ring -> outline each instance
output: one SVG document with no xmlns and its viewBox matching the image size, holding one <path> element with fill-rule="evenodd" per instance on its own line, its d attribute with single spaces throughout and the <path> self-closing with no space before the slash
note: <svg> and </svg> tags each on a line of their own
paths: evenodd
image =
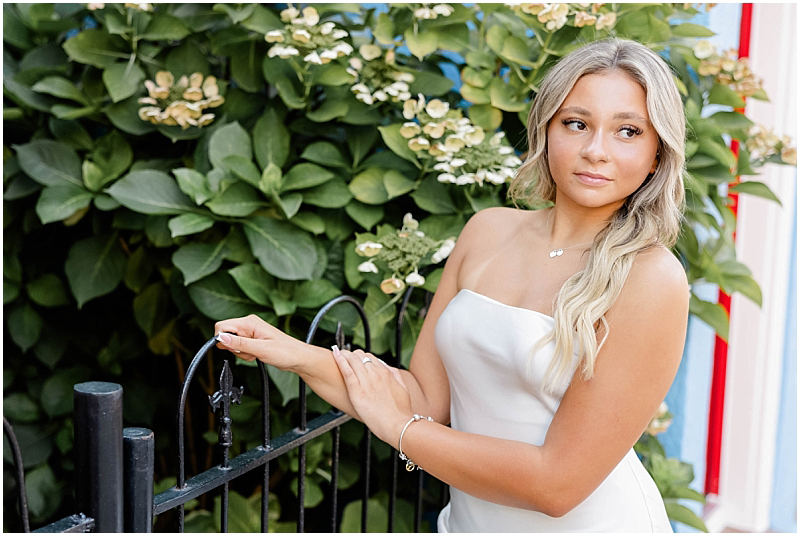
<svg viewBox="0 0 800 536">
<path fill-rule="evenodd" d="M 366 357 L 362 360 L 362 364 L 372 363 L 371 362 L 372 360 L 368 357 Z"/>
</svg>

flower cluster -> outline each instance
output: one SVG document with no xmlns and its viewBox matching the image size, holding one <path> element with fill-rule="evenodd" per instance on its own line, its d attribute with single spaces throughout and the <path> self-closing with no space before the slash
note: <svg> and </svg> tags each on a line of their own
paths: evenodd
<svg viewBox="0 0 800 536">
<path fill-rule="evenodd" d="M 564 3 L 546 4 L 532 4 L 528 3 L 516 4 L 507 3 L 506 5 L 514 9 L 530 15 L 535 15 L 540 23 L 544 24 L 547 31 L 554 31 L 560 29 L 568 23 L 570 15 L 574 16 L 573 23 L 574 27 L 595 26 L 597 30 L 610 29 L 615 25 L 617 17 L 616 12 L 598 12 L 605 3 L 590 3 L 568 4 Z"/>
<path fill-rule="evenodd" d="M 151 105 L 139 108 L 139 117 L 154 124 L 161 124 L 171 126 L 180 125 L 184 130 L 191 126 L 202 127 L 211 123 L 215 117 L 213 113 L 204 113 L 205 108 L 215 108 L 223 104 L 226 100 L 220 94 L 215 76 L 203 77 L 202 73 L 197 72 L 189 76 L 183 76 L 175 83 L 174 76 L 169 71 L 158 71 L 155 77 L 155 82 L 146 79 L 145 83 L 149 96 L 138 99 L 139 104 L 146 104 Z"/>
<path fill-rule="evenodd" d="M 696 9 L 702 6 L 704 7 L 706 12 L 708 12 L 714 7 L 718 4 L 716 3 L 695 4 L 689 3 L 684 3 L 683 5 L 683 9 L 687 11 L 690 7 L 694 7 Z"/>
<path fill-rule="evenodd" d="M 750 156 L 751 160 L 764 160 L 773 155 L 779 154 L 782 162 L 791 165 L 796 165 L 796 148 L 790 146 L 791 142 L 790 136 L 783 136 L 779 138 L 772 130 L 760 125 L 754 125 L 748 134 L 749 136 L 745 144 Z"/>
<path fill-rule="evenodd" d="M 483 129 L 472 124 L 468 118 L 463 118 L 460 110 L 450 110 L 448 103 L 435 99 L 427 103 L 424 96 L 420 94 L 418 99 L 410 99 L 405 102 L 403 115 L 408 121 L 400 128 L 400 134 L 408 140 L 408 145 L 413 151 L 426 153 L 438 160 L 433 169 L 441 172 L 437 178 L 440 182 L 449 182 L 459 185 L 478 183 L 482 187 L 485 181 L 495 184 L 502 184 L 514 176 L 516 168 L 522 164 L 521 160 L 515 156 L 513 148 L 502 144 L 503 132 L 497 133 L 488 139 Z"/>
<path fill-rule="evenodd" d="M 656 435 L 665 432 L 672 423 L 672 416 L 668 409 L 666 402 L 662 402 L 657 411 L 646 428 L 645 433 L 655 436 Z"/>
<path fill-rule="evenodd" d="M 446 17 L 450 15 L 454 12 L 454 8 L 447 4 L 439 4 L 429 7 L 431 3 L 423 3 L 418 7 L 413 9 L 414 17 L 421 19 L 435 19 L 439 16 Z"/>
<path fill-rule="evenodd" d="M 357 245 L 356 250 L 357 255 L 371 258 L 358 266 L 359 272 L 372 273 L 379 273 L 381 269 L 375 264 L 376 260 L 386 264 L 392 273 L 390 277 L 384 279 L 380 284 L 381 290 L 387 294 L 401 293 L 407 285 L 414 286 L 422 286 L 425 282 L 425 278 L 418 273 L 420 260 L 433 250 L 432 261 L 438 263 L 449 255 L 455 244 L 455 236 L 439 242 L 425 236 L 424 232 L 418 230 L 419 222 L 413 218 L 411 212 L 404 215 L 402 228 L 395 233 L 382 236 L 375 241 L 369 240 Z"/>
<path fill-rule="evenodd" d="M 373 44 L 363 44 L 359 49 L 359 53 L 364 61 L 358 58 L 351 58 L 349 62 L 350 66 L 346 71 L 356 78 L 356 83 L 350 88 L 356 95 L 356 99 L 360 100 L 369 105 L 378 102 L 396 102 L 408 100 L 411 96 L 408 84 L 414 81 L 414 75 L 408 72 L 401 71 L 395 67 L 395 55 L 393 50 L 387 51 L 384 57 L 382 48 Z"/>
<path fill-rule="evenodd" d="M 701 61 L 697 71 L 700 76 L 715 76 L 717 83 L 728 86 L 742 96 L 750 96 L 762 90 L 763 81 L 755 76 L 750 70 L 748 58 L 739 58 L 736 49 L 729 49 L 720 55 L 713 44 L 708 41 L 702 40 L 697 42 L 693 49 L 695 56 Z"/>
<path fill-rule="evenodd" d="M 318 65 L 326 64 L 335 59 L 352 54 L 353 47 L 341 39 L 348 37 L 349 33 L 342 29 L 336 29 L 334 22 L 328 22 L 318 25 L 320 18 L 315 8 L 309 6 L 300 11 L 293 7 L 289 7 L 281 12 L 281 20 L 286 24 L 283 29 L 270 31 L 265 36 L 265 40 L 270 43 L 276 43 L 267 51 L 270 58 L 277 56 L 284 59 L 300 55 L 306 62 Z"/>
<path fill-rule="evenodd" d="M 149 3 L 125 3 L 123 7 L 135 9 L 143 11 L 153 11 L 153 5 Z"/>
</svg>

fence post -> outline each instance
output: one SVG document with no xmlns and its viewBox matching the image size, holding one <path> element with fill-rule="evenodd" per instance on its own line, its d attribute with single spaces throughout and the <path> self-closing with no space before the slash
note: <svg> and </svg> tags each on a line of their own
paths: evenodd
<svg viewBox="0 0 800 536">
<path fill-rule="evenodd" d="M 123 532 L 123 483 L 122 388 L 119 384 L 104 382 L 86 382 L 74 385 L 75 478 L 77 507 L 80 512 L 94 518 L 96 532 Z"/>
<path fill-rule="evenodd" d="M 154 479 L 154 433 L 147 428 L 129 427 L 123 430 L 124 472 L 124 529 L 126 533 L 152 533 Z"/>
</svg>

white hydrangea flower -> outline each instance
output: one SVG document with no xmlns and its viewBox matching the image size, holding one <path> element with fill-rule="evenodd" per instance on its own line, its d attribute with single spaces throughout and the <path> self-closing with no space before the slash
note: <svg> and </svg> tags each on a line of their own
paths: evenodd
<svg viewBox="0 0 800 536">
<path fill-rule="evenodd" d="M 356 249 L 356 253 L 361 256 L 372 257 L 378 254 L 383 247 L 383 245 L 376 242 L 368 241 L 357 245 Z"/>
<path fill-rule="evenodd" d="M 374 59 L 379 58 L 382 54 L 382 50 L 379 46 L 372 44 L 364 44 L 359 47 L 359 53 L 365 60 L 370 61 Z"/>
<path fill-rule="evenodd" d="M 412 138 L 420 133 L 420 128 L 418 123 L 412 122 L 407 122 L 400 128 L 399 132 L 403 137 L 408 139 Z"/>
<path fill-rule="evenodd" d="M 379 270 L 372 260 L 368 260 L 358 265 L 357 269 L 359 272 L 363 272 L 368 273 L 368 272 L 375 273 L 379 273 Z"/>
<path fill-rule="evenodd" d="M 306 25 L 310 26 L 314 26 L 318 24 L 319 20 L 319 16 L 317 10 L 313 7 L 310 6 L 305 8 L 302 10 L 304 20 Z"/>
<path fill-rule="evenodd" d="M 467 144 L 472 146 L 479 145 L 483 141 L 485 137 L 485 133 L 483 129 L 479 127 L 475 127 L 464 134 L 464 139 Z"/>
<path fill-rule="evenodd" d="M 716 47 L 709 41 L 705 40 L 700 40 L 695 45 L 693 49 L 695 56 L 699 59 L 704 59 L 708 58 L 713 55 L 716 51 Z"/>
<path fill-rule="evenodd" d="M 404 215 L 403 222 L 403 227 L 412 230 L 418 229 L 419 223 L 418 221 L 414 219 L 412 213 L 409 212 Z"/>
<path fill-rule="evenodd" d="M 346 30 L 340 29 L 336 29 L 332 31 L 332 37 L 335 39 L 341 39 L 345 38 L 349 36 L 349 34 Z"/>
<path fill-rule="evenodd" d="M 413 151 L 417 151 L 421 150 L 426 149 L 431 145 L 428 140 L 422 137 L 419 137 L 409 140 L 408 145 Z"/>
<path fill-rule="evenodd" d="M 441 118 L 445 116 L 449 110 L 449 103 L 442 101 L 438 99 L 434 99 L 424 108 L 427 114 L 436 119 Z"/>
<path fill-rule="evenodd" d="M 448 182 L 455 183 L 456 181 L 456 177 L 450 173 L 444 173 L 439 175 L 438 174 L 437 180 L 440 182 Z"/>
<path fill-rule="evenodd" d="M 448 257 L 453 250 L 456 242 L 454 236 L 445 240 L 438 250 L 432 255 L 432 262 L 437 263 Z"/>
<path fill-rule="evenodd" d="M 454 8 L 446 4 L 438 4 L 432 8 L 434 12 L 440 15 L 444 16 L 448 16 L 454 12 Z"/>
<path fill-rule="evenodd" d="M 313 64 L 322 65 L 323 63 L 322 59 L 316 51 L 314 51 L 304 57 L 304 61 L 308 62 Z"/>
<path fill-rule="evenodd" d="M 465 159 L 461 158 L 454 158 L 450 161 L 450 165 L 454 167 L 460 167 L 466 164 L 467 162 Z"/>
<path fill-rule="evenodd" d="M 285 23 L 289 22 L 296 18 L 301 13 L 297 9 L 293 7 L 288 8 L 281 11 L 280 16 L 281 20 Z"/>
<path fill-rule="evenodd" d="M 335 28 L 335 23 L 330 21 L 322 24 L 320 28 L 320 33 L 323 35 L 329 35 Z"/>
<path fill-rule="evenodd" d="M 423 285 L 425 282 L 425 278 L 416 271 L 406 277 L 405 281 L 408 285 L 417 287 Z"/>
<path fill-rule="evenodd" d="M 372 105 L 375 101 L 373 97 L 370 93 L 366 92 L 368 93 L 358 93 L 355 95 L 356 99 L 361 101 L 368 105 Z"/>
</svg>

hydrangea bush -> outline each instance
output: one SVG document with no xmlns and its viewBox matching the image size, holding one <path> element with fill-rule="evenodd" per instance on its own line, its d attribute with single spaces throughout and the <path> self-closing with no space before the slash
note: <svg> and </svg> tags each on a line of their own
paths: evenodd
<svg viewBox="0 0 800 536">
<path fill-rule="evenodd" d="M 548 67 L 579 44 L 614 34 L 637 39 L 660 53 L 674 68 L 689 124 L 686 228 L 674 251 L 686 265 L 690 282 L 709 281 L 760 302 L 760 289 L 736 258 L 731 237 L 736 225 L 723 187 L 738 175 L 753 175 L 767 162 L 794 163 L 797 155 L 790 139 L 765 131 L 734 110 L 745 98 L 767 98 L 747 63 L 700 40 L 712 32 L 688 21 L 697 11 L 695 4 L 390 4 L 380 11 L 355 4 L 285 5 L 239 4 L 97 4 L 4 4 L 4 410 L 22 439 L 31 512 L 35 526 L 71 513 L 65 484 L 72 471 L 71 385 L 88 379 L 116 381 L 125 387 L 125 422 L 156 431 L 159 490 L 170 486 L 174 396 L 189 358 L 212 333 L 215 320 L 252 313 L 302 339 L 319 307 L 341 293 L 360 297 L 370 318 L 371 340 L 366 342 L 358 315 L 347 305 L 335 307 L 320 325 L 319 345 L 331 338 L 339 321 L 354 343 L 407 365 L 424 318 L 423 292 L 414 293 L 404 316 L 403 348 L 395 348 L 396 300 L 407 285 L 434 291 L 457 235 L 473 212 L 506 204 L 505 187 L 525 157 L 524 129 L 530 104 Z M 270 512 L 278 529 L 293 530 L 291 500 L 297 489 L 297 452 L 274 463 Z M 235 453 L 259 444 L 256 375 L 243 368 L 236 374 L 246 382 L 242 405 L 233 407 Z M 292 429 L 297 418 L 297 377 L 269 367 L 277 404 L 270 408 L 274 435 Z M 330 437 L 309 444 L 305 504 L 311 511 L 323 502 L 329 481 Z M 206 409 L 201 399 L 188 410 L 189 473 L 201 471 L 213 453 Z M 364 431 L 355 423 L 344 426 L 340 486 L 349 502 L 359 476 L 357 444 Z M 686 480 L 684 467 L 651 454 L 642 455 L 667 499 L 688 494 L 667 484 Z M 727 337 L 727 318 L 721 306 L 692 297 L 691 311 Z M 190 504 L 187 529 L 215 530 L 210 499 Z M 764 183 L 747 179 L 732 188 L 747 194 L 776 199 Z M 230 499 L 246 511 L 262 490 L 245 484 Z M 359 526 L 355 500 L 343 510 L 342 530 Z M 385 479 L 381 475 L 370 508 L 386 510 Z M 399 501 L 397 530 L 411 530 L 408 501 Z M 670 516 L 699 527 L 699 521 L 673 500 Z M 6 493 L 4 527 L 15 528 L 13 493 Z M 379 464 L 389 457 L 389 446 L 372 442 Z M 211 366 L 199 387 L 212 394 L 215 380 Z M 308 400 L 311 412 L 325 412 L 329 406 L 313 395 Z M 726 146 L 731 138 L 742 141 L 738 161 Z M 649 453 L 659 450 L 653 435 L 644 436 Z M 711 104 L 728 107 L 711 115 L 702 111 Z M 239 530 L 253 529 L 242 515 Z"/>
</svg>

